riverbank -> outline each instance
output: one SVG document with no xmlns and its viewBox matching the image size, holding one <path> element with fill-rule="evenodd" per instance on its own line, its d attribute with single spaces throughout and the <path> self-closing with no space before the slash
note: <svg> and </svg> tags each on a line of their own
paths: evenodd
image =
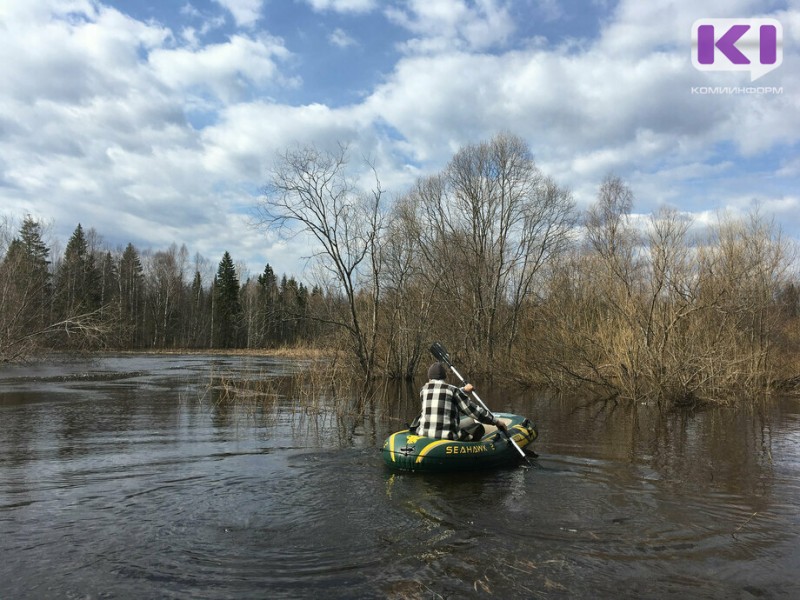
<svg viewBox="0 0 800 600">
<path fill-rule="evenodd" d="M 307 347 L 286 347 L 284 348 L 232 349 L 217 348 L 201 349 L 178 348 L 166 349 L 120 350 L 112 350 L 100 352 L 92 352 L 91 354 L 101 355 L 109 353 L 123 355 L 187 355 L 210 356 L 214 355 L 271 357 L 303 360 L 316 359 L 332 359 L 338 354 L 333 350 Z"/>
</svg>

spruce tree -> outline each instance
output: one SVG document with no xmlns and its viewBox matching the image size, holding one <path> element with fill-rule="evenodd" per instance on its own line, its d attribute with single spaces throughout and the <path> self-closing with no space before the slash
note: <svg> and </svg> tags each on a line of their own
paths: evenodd
<svg viewBox="0 0 800 600">
<path fill-rule="evenodd" d="M 2 308 L 5 314 L 3 320 L 8 338 L 25 336 L 45 329 L 49 323 L 50 315 L 51 277 L 49 270 L 49 249 L 43 241 L 39 222 L 28 215 L 24 220 L 19 233 L 19 237 L 12 240 L 2 261 L 3 279 L 6 283 L 4 288 Z"/>
<path fill-rule="evenodd" d="M 67 244 L 63 260 L 56 277 L 56 303 L 59 316 L 63 319 L 81 314 L 90 313 L 99 309 L 102 295 L 100 277 L 93 255 L 89 252 L 87 241 L 82 227 L 79 223 Z"/>
<path fill-rule="evenodd" d="M 123 331 L 122 339 L 129 345 L 137 348 L 142 344 L 140 328 L 141 318 L 143 311 L 143 288 L 144 284 L 143 269 L 138 252 L 130 242 L 122 254 L 118 271 L 119 275 L 118 279 L 119 291 L 118 299 L 119 305 L 119 316 Z"/>
<path fill-rule="evenodd" d="M 260 307 L 260 327 L 261 331 L 260 344 L 264 346 L 271 345 L 277 337 L 278 323 L 277 307 L 278 291 L 277 278 L 271 266 L 267 264 L 262 274 L 258 276 Z"/>
<path fill-rule="evenodd" d="M 207 338 L 205 326 L 207 312 L 206 305 L 206 294 L 203 288 L 202 277 L 199 271 L 195 271 L 194 277 L 191 287 L 191 295 L 189 303 L 188 328 L 188 347 L 201 347 Z"/>
<path fill-rule="evenodd" d="M 100 303 L 105 313 L 107 307 L 117 304 L 117 300 L 119 291 L 119 278 L 118 267 L 110 251 L 106 252 L 102 258 L 100 267 L 98 271 L 100 278 Z M 107 319 L 114 315 L 108 314 L 103 314 Z"/>
<path fill-rule="evenodd" d="M 227 250 L 220 261 L 214 287 L 214 320 L 216 332 L 215 341 L 216 346 L 225 348 L 234 347 L 238 344 L 238 337 L 242 311 L 239 295 L 239 282 L 233 262 Z"/>
</svg>

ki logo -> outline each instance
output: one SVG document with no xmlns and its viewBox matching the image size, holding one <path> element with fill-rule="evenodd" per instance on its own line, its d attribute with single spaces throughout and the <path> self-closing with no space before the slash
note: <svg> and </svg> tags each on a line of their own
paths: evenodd
<svg viewBox="0 0 800 600">
<path fill-rule="evenodd" d="M 696 20 L 692 28 L 692 62 L 695 68 L 701 71 L 749 71 L 753 82 L 776 68 L 783 62 L 783 32 L 781 24 L 776 19 L 768 18 L 735 19 L 725 18 L 713 18 Z"/>
</svg>

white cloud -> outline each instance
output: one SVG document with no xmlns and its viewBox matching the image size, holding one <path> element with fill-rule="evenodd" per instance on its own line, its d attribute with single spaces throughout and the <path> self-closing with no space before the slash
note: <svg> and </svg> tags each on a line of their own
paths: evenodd
<svg viewBox="0 0 800 600">
<path fill-rule="evenodd" d="M 632 183 L 641 213 L 667 202 L 696 212 L 740 204 L 755 197 L 784 222 L 798 226 L 798 195 L 788 192 L 800 174 L 800 162 L 793 156 L 800 142 L 799 74 L 789 67 L 797 57 L 799 10 L 779 13 L 785 28 L 785 64 L 768 77 L 785 91 L 780 95 L 691 95 L 692 85 L 730 85 L 736 75 L 699 73 L 691 67 L 688 38 L 694 12 L 753 14 L 755 2 L 714 0 L 689 9 L 659 0 L 646 3 L 622 0 L 608 16 L 597 38 L 566 47 L 513 43 L 515 28 L 506 5 L 498 1 L 410 1 L 387 14 L 411 36 L 404 48 L 408 51 L 358 103 L 336 109 L 316 101 L 294 106 L 264 97 L 266 92 L 299 85 L 284 67 L 303 61 L 305 48 L 290 48 L 284 40 L 253 30 L 207 44 L 206 35 L 223 24 L 184 8 L 192 24 L 173 30 L 156 23 L 139 21 L 97 2 L 31 0 L 2 3 L 2 18 L 9 23 L 0 39 L 4 82 L 0 92 L 0 216 L 30 213 L 51 219 L 68 233 L 79 220 L 111 239 L 163 248 L 176 241 L 216 262 L 224 249 L 259 273 L 265 260 L 289 272 L 297 257 L 308 253 L 301 240 L 283 244 L 247 227 L 246 209 L 253 204 L 276 152 L 299 143 L 328 147 L 349 142 L 354 162 L 363 155 L 373 159 L 386 190 L 401 194 L 414 177 L 440 169 L 462 145 L 487 139 L 503 129 L 524 137 L 544 171 L 572 188 L 581 205 L 592 200 L 602 177 L 612 169 Z M 379 6 L 368 0 L 308 0 L 315 11 L 363 14 Z M 262 3 L 219 2 L 234 11 L 240 28 L 255 23 Z M 343 29 L 330 28 L 330 42 L 344 47 L 353 41 Z M 763 179 L 756 182 L 744 165 L 750 160 L 759 164 Z M 201 112 L 205 120 L 189 124 Z"/>
<path fill-rule="evenodd" d="M 90 0 L 65 0 L 61 1 L 47 0 L 30 0 L 25 2 L 3 2 L 0 6 L 0 17 L 9 22 L 13 22 L 23 26 L 39 23 L 44 19 L 48 18 L 51 14 L 61 17 L 69 15 L 91 18 L 95 18 L 97 9 L 96 4 Z"/>
<path fill-rule="evenodd" d="M 234 18 L 236 25 L 240 27 L 253 27 L 261 17 L 263 0 L 213 0 L 218 4 L 230 11 Z"/>
<path fill-rule="evenodd" d="M 408 41 L 404 46 L 409 52 L 434 53 L 455 49 L 482 50 L 504 45 L 516 28 L 507 7 L 494 0 L 478 0 L 472 5 L 465 0 L 409 0 L 402 8 L 395 6 L 386 9 L 386 15 L 391 20 L 419 37 Z"/>
<path fill-rule="evenodd" d="M 290 53 L 279 39 L 263 36 L 257 39 L 241 35 L 234 35 L 225 43 L 207 45 L 199 49 L 189 48 L 160 48 L 150 52 L 149 61 L 155 73 L 165 85 L 177 90 L 189 91 L 198 88 L 210 90 L 219 98 L 226 102 L 231 102 L 246 96 L 252 85 L 260 87 L 270 83 L 292 85 L 291 80 L 283 78 L 275 61 L 288 58 Z"/>
<path fill-rule="evenodd" d="M 186 26 L 181 29 L 181 38 L 187 43 L 190 48 L 198 48 L 202 42 L 202 38 L 209 34 L 209 32 L 219 29 L 225 25 L 225 18 L 221 16 L 213 18 L 204 19 L 199 29 L 192 26 Z"/>
<path fill-rule="evenodd" d="M 360 112 L 349 109 L 332 109 L 321 104 L 293 107 L 259 101 L 251 103 L 241 103 L 222 110 L 218 124 L 208 127 L 201 133 L 205 151 L 202 159 L 204 168 L 210 172 L 224 174 L 229 178 L 263 182 L 267 170 L 278 151 L 297 144 L 316 144 L 322 147 L 335 147 L 338 142 L 346 143 L 358 139 L 359 130 L 369 127 L 370 123 L 364 119 Z"/>
<path fill-rule="evenodd" d="M 105 7 L 65 17 L 47 12 L 45 4 L 33 2 L 23 17 L 0 40 L 3 55 L 16 57 L 3 65 L 7 84 L 0 91 L 0 204 L 3 214 L 32 214 L 55 220 L 65 239 L 78 222 L 96 228 L 114 243 L 134 243 L 164 247 L 176 241 L 215 258 L 221 238 L 235 248 L 235 239 L 254 241 L 261 234 L 239 227 L 236 207 L 252 196 L 246 191 L 224 191 L 237 174 L 203 168 L 203 138 L 186 122 L 184 89 L 209 80 L 224 97 L 223 82 L 235 77 L 262 83 L 278 77 L 272 58 L 286 56 L 285 48 L 273 40 L 240 37 L 197 53 L 173 47 L 171 32 L 158 25 L 141 23 Z M 227 233 L 226 225 L 237 225 L 236 233 Z M 198 234 L 218 228 L 218 236 Z M 157 68 L 145 58 L 156 56 Z"/>
<path fill-rule="evenodd" d="M 336 28 L 328 37 L 329 41 L 335 46 L 340 48 L 344 48 L 355 45 L 357 44 L 356 40 L 349 35 L 341 28 Z"/>
<path fill-rule="evenodd" d="M 613 15 L 604 28 L 597 49 L 600 53 L 613 57 L 622 56 L 632 57 L 640 56 L 667 46 L 684 46 L 688 58 L 691 28 L 694 21 L 701 18 L 740 17 L 759 14 L 764 10 L 763 3 L 758 0 L 704 0 L 690 3 L 667 0 L 651 0 L 647 2 L 638 2 L 631 0 L 623 0 L 617 4 Z"/>
<path fill-rule="evenodd" d="M 691 67 L 689 34 L 693 17 L 686 10 L 670 18 L 671 3 L 620 2 L 615 20 L 609 21 L 596 41 L 579 48 L 534 48 L 491 55 L 440 49 L 438 54 L 402 58 L 384 84 L 378 86 L 364 104 L 402 133 L 415 160 L 442 165 L 460 145 L 486 139 L 501 129 L 512 131 L 527 139 L 540 164 L 561 183 L 573 187 L 583 204 L 593 199 L 596 185 L 609 170 L 631 178 L 643 189 L 643 201 L 653 206 L 668 200 L 685 202 L 699 191 L 696 186 L 686 188 L 658 175 L 664 169 L 677 176 L 683 166 L 702 160 L 728 164 L 738 159 L 732 155 L 715 156 L 726 145 L 747 155 L 757 155 L 784 144 L 790 146 L 800 143 L 800 112 L 795 91 L 800 89 L 800 76 L 784 68 L 776 85 L 784 85 L 785 94 L 773 96 L 734 95 L 710 97 L 691 94 L 692 85 L 718 85 Z M 627 30 L 634 39 L 615 47 L 615 38 Z M 660 186 L 647 185 L 648 180 L 660 182 Z M 676 196 L 677 188 L 690 196 Z M 456 25 L 441 30 L 459 31 Z M 436 27 L 427 32 L 434 37 Z"/>
<path fill-rule="evenodd" d="M 314 10 L 319 12 L 330 11 L 341 13 L 364 13 L 372 11 L 378 4 L 378 0 L 305 0 Z"/>
<path fill-rule="evenodd" d="M 147 51 L 165 42 L 170 36 L 170 31 L 155 25 L 146 25 L 123 15 L 116 10 L 104 8 L 97 12 L 70 13 L 73 21 L 59 18 L 49 19 L 42 17 L 42 22 L 22 20 L 6 30 L 0 38 L 0 55 L 14 58 L 5 61 L 3 70 L 5 97 L 27 103 L 48 100 L 55 102 L 79 103 L 92 96 L 122 94 L 139 82 L 142 73 L 138 64 L 140 51 Z M 34 7 L 42 8 L 40 3 L 33 3 Z"/>
</svg>

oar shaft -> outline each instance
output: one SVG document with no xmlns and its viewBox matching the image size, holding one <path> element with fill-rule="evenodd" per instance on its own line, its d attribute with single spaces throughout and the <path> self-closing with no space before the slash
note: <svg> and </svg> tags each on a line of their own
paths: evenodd
<svg viewBox="0 0 800 600">
<path fill-rule="evenodd" d="M 431 353 L 440 361 L 445 362 L 451 370 L 462 383 L 464 386 L 467 383 L 464 377 L 457 370 L 450 360 L 449 355 L 445 348 L 438 342 L 434 342 L 430 349 Z M 530 464 L 530 462 L 524 452 L 515 441 L 511 435 L 506 430 L 501 430 L 510 444 L 513 446 L 523 459 Z M 473 389 L 471 393 L 474 398 L 480 405 L 485 410 L 494 418 L 494 416 L 490 410 Z"/>
<path fill-rule="evenodd" d="M 528 463 L 530 462 L 524 452 L 509 433 L 504 432 L 506 439 L 512 444 L 516 450 Z M 492 412 L 480 398 L 473 388 L 471 393 L 473 397 L 489 414 L 493 416 Z M 448 361 L 447 361 L 451 370 L 462 383 L 462 384 L 466 385 L 466 381 L 452 364 Z"/>
</svg>

